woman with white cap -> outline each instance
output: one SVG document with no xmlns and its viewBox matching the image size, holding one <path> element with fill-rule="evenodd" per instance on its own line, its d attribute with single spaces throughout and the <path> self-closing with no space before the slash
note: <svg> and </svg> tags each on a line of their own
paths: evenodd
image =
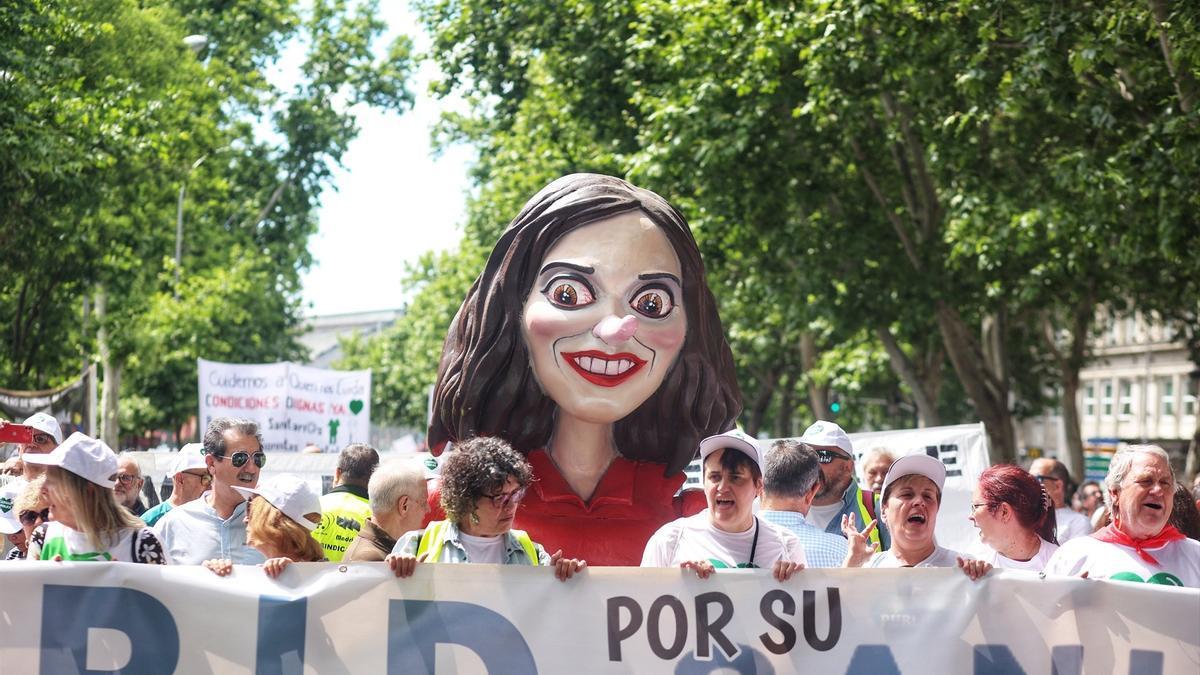
<svg viewBox="0 0 1200 675">
<path fill-rule="evenodd" d="M 247 543 L 268 558 L 261 566 L 271 578 L 277 577 L 291 562 L 322 562 L 326 560 L 321 546 L 311 535 L 321 520 L 321 508 L 319 496 L 306 481 L 294 475 L 278 475 L 262 481 L 256 488 L 232 487 L 248 501 L 245 518 L 247 526 Z M 232 561 L 228 559 L 205 560 L 203 565 L 220 576 L 227 576 L 232 570 Z"/>
<path fill-rule="evenodd" d="M 860 532 L 843 516 L 843 530 L 849 542 L 850 549 L 845 563 L 846 567 L 892 568 L 907 567 L 959 567 L 974 580 L 987 573 L 993 567 L 985 562 L 971 559 L 936 544 L 934 534 L 946 473 L 944 464 L 939 460 L 924 454 L 913 454 L 898 459 L 891 465 L 883 482 L 882 497 L 882 516 L 892 535 L 891 547 L 885 552 L 876 552 L 876 546 L 867 544 L 869 532 L 877 524 L 873 520 Z"/>
<path fill-rule="evenodd" d="M 0 490 L 0 531 L 6 533 L 13 546 L 4 560 L 25 560 L 34 529 L 49 520 L 49 510 L 44 491 L 44 475 L 32 481 L 21 481 L 14 491 L 6 491 L 12 484 Z M 4 513 L 6 499 L 11 499 L 11 510 L 7 519 Z"/>
<path fill-rule="evenodd" d="M 45 491 L 50 521 L 33 530 L 26 559 L 74 561 L 98 560 L 159 564 L 167 563 L 162 546 L 153 530 L 118 504 L 113 489 L 118 468 L 117 455 L 103 442 L 75 432 L 49 454 L 26 453 L 24 462 L 46 466 Z"/>
<path fill-rule="evenodd" d="M 699 578 L 708 578 L 717 568 L 771 568 L 778 581 L 785 581 L 805 566 L 806 561 L 802 544 L 795 534 L 755 516 L 753 512 L 753 500 L 760 494 L 763 483 L 759 448 L 755 440 L 736 430 L 703 439 L 699 447 L 703 473 L 703 483 L 708 509 L 693 516 L 680 518 L 661 527 L 650 539 L 643 555 L 641 567 L 680 567 L 693 570 Z"/>
</svg>

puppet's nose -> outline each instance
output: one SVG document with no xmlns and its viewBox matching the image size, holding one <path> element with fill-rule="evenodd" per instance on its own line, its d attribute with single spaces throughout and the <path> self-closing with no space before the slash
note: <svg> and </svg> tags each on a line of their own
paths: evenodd
<svg viewBox="0 0 1200 675">
<path fill-rule="evenodd" d="M 597 323 L 592 332 L 597 337 L 611 346 L 615 346 L 626 341 L 635 334 L 637 327 L 637 319 L 630 314 L 622 318 L 612 315 L 609 316 Z"/>
</svg>

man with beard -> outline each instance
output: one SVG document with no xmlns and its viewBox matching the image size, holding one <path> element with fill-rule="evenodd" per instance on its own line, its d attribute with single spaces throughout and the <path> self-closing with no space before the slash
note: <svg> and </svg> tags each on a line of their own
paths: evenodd
<svg viewBox="0 0 1200 675">
<path fill-rule="evenodd" d="M 824 480 L 821 488 L 813 500 L 807 516 L 807 521 L 829 533 L 844 536 L 842 529 L 842 516 L 848 516 L 852 519 L 856 530 L 863 531 L 871 521 L 876 520 L 876 494 L 860 488 L 855 477 L 855 464 L 852 443 L 843 429 L 837 424 L 826 421 L 818 421 L 808 428 L 799 440 L 813 448 L 816 452 Z M 877 544 L 879 551 L 887 550 L 890 543 L 890 535 L 881 521 L 870 532 L 868 544 Z"/>
<path fill-rule="evenodd" d="M 1170 524 L 1175 488 L 1175 481 L 1168 454 L 1160 447 L 1152 445 L 1133 445 L 1114 453 L 1105 481 L 1112 511 L 1112 523 L 1089 536 L 1078 537 L 1063 544 L 1049 561 L 1045 570 L 1046 574 L 1085 575 L 1092 578 L 1200 588 L 1200 542 L 1188 539 Z"/>
<path fill-rule="evenodd" d="M 171 510 L 156 524 L 158 535 L 173 564 L 200 564 L 209 559 L 230 559 L 236 564 L 257 564 L 265 561 L 263 554 L 246 543 L 245 500 L 233 487 L 252 488 L 257 487 L 260 471 L 265 462 L 261 436 L 255 421 L 222 417 L 213 419 L 203 437 L 203 448 L 206 466 L 212 477 L 211 488 L 199 498 Z"/>
<path fill-rule="evenodd" d="M 141 516 L 147 511 L 140 498 L 140 493 L 144 483 L 140 467 L 135 459 L 129 453 L 121 453 L 118 457 L 118 472 L 113 490 L 118 502 L 136 516 Z"/>
</svg>

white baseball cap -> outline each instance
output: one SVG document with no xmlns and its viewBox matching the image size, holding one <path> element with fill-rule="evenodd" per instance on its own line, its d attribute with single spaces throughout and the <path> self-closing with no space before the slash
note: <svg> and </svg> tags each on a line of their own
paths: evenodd
<svg viewBox="0 0 1200 675">
<path fill-rule="evenodd" d="M 189 443 L 182 446 L 172 466 L 170 473 L 172 475 L 195 469 L 207 469 L 207 465 L 203 453 L 203 446 L 199 443 Z"/>
<path fill-rule="evenodd" d="M 816 446 L 836 446 L 854 458 L 854 452 L 852 444 L 847 434 L 838 424 L 822 420 L 814 423 L 807 429 L 799 440 L 809 445 Z"/>
<path fill-rule="evenodd" d="M 0 487 L 0 533 L 5 535 L 16 533 L 22 529 L 16 506 L 16 502 L 21 492 L 28 483 L 23 480 L 14 480 Z"/>
<path fill-rule="evenodd" d="M 880 494 L 886 494 L 890 485 L 897 480 L 909 475 L 921 475 L 932 481 L 940 493 L 943 489 L 946 473 L 945 465 L 938 459 L 923 453 L 905 455 L 891 464 L 885 477 Z"/>
<path fill-rule="evenodd" d="M 232 487 L 248 500 L 254 495 L 260 496 L 291 519 L 309 530 L 315 530 L 318 525 L 304 516 L 313 513 L 320 515 L 322 511 L 319 496 L 306 481 L 295 475 L 283 474 L 270 477 L 260 482 L 257 488 Z"/>
<path fill-rule="evenodd" d="M 61 444 L 63 440 L 61 427 L 57 419 L 47 413 L 39 412 L 27 418 L 23 423 L 26 426 L 32 427 L 52 436 L 57 444 Z"/>
<path fill-rule="evenodd" d="M 23 458 L 26 463 L 60 467 L 105 488 L 113 488 L 116 482 L 115 477 L 118 472 L 118 462 L 116 454 L 102 441 L 87 436 L 80 432 L 75 432 L 50 453 L 44 454 L 25 454 Z"/>
<path fill-rule="evenodd" d="M 726 449 L 738 450 L 753 459 L 755 463 L 761 467 L 762 462 L 761 455 L 757 440 L 737 429 L 733 429 L 724 433 L 711 436 L 702 440 L 699 445 L 700 459 L 702 466 L 707 456 L 719 450 Z"/>
</svg>

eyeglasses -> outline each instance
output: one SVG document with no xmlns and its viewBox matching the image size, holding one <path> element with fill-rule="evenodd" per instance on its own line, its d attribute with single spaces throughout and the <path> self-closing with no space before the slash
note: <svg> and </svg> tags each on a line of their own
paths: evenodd
<svg viewBox="0 0 1200 675">
<path fill-rule="evenodd" d="M 848 461 L 852 461 L 852 458 L 848 455 L 830 450 L 826 449 L 817 449 L 816 453 L 820 464 L 829 464 L 835 459 L 839 459 Z"/>
<path fill-rule="evenodd" d="M 1046 481 L 1061 482 L 1060 479 L 1053 476 L 1045 475 L 1035 475 L 1034 478 L 1040 483 L 1045 483 Z"/>
<path fill-rule="evenodd" d="M 199 472 L 185 471 L 184 474 L 198 479 L 202 485 L 210 484 L 212 480 L 212 476 L 207 472 Z"/>
<path fill-rule="evenodd" d="M 490 499 L 494 507 L 498 509 L 503 509 L 512 504 L 518 504 L 523 498 L 526 492 L 526 488 L 519 488 L 511 492 L 492 495 L 484 495 L 484 497 Z"/>
<path fill-rule="evenodd" d="M 985 507 L 989 508 L 993 505 L 985 502 L 983 503 L 971 503 L 972 512 L 978 511 L 981 507 Z"/>
<path fill-rule="evenodd" d="M 25 525 L 33 525 L 39 521 L 46 522 L 49 518 L 49 507 L 40 511 L 22 511 L 19 515 L 20 522 Z"/>
<path fill-rule="evenodd" d="M 128 474 L 117 474 L 114 479 L 125 485 L 130 485 L 136 481 L 141 479 L 141 477 Z"/>
<path fill-rule="evenodd" d="M 223 455 L 213 455 L 217 461 L 228 459 L 234 467 L 243 467 L 252 456 L 255 467 L 262 468 L 265 464 L 265 453 L 260 451 L 252 454 L 244 452 L 237 452 L 228 458 Z"/>
</svg>

